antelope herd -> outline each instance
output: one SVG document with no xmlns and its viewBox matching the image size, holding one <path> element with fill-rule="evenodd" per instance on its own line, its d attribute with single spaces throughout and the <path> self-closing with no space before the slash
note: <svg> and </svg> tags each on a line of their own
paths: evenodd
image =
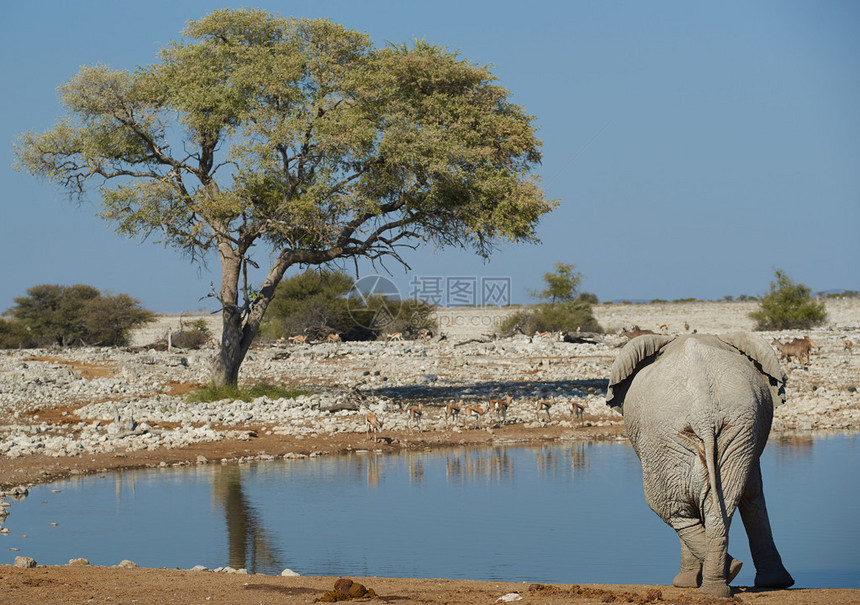
<svg viewBox="0 0 860 605">
<path fill-rule="evenodd" d="M 469 419 L 474 423 L 472 427 L 477 429 L 482 418 L 487 415 L 495 415 L 495 422 L 502 424 L 511 424 L 507 419 L 508 409 L 513 402 L 513 396 L 508 395 L 503 398 L 487 398 L 484 403 L 465 403 L 463 399 L 459 399 L 456 403 L 451 402 L 442 407 L 439 419 L 443 422 L 445 427 L 454 427 L 465 426 Z M 417 430 L 422 432 L 422 420 L 425 416 L 426 411 L 422 402 L 421 404 L 408 406 L 405 410 L 406 427 Z M 554 396 L 549 399 L 536 400 L 531 403 L 523 402 L 527 405 L 533 406 L 535 411 L 535 422 L 540 422 L 540 414 L 544 413 L 548 422 L 553 420 L 549 409 L 557 403 Z M 379 433 L 383 427 L 382 419 L 372 412 L 367 411 L 364 418 L 368 438 L 372 437 L 375 442 L 379 440 Z M 577 424 L 583 424 L 583 413 L 586 407 L 583 403 L 570 400 L 571 420 L 575 419 Z M 523 420 L 514 419 L 510 422 L 516 423 Z"/>
</svg>

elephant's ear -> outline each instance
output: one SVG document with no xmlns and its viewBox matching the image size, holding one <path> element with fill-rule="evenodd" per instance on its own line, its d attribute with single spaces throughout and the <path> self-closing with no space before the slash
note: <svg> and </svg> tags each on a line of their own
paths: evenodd
<svg viewBox="0 0 860 605">
<path fill-rule="evenodd" d="M 749 333 L 739 332 L 717 336 L 720 340 L 738 350 L 750 359 L 764 375 L 769 377 L 774 395 L 774 407 L 780 405 L 785 402 L 785 385 L 787 378 L 772 347 L 762 339 Z"/>
<path fill-rule="evenodd" d="M 650 363 L 661 349 L 676 338 L 676 336 L 654 335 L 644 335 L 632 339 L 622 348 L 611 367 L 609 383 L 606 398 L 606 404 L 621 411 L 626 393 L 633 376 L 646 363 Z"/>
</svg>

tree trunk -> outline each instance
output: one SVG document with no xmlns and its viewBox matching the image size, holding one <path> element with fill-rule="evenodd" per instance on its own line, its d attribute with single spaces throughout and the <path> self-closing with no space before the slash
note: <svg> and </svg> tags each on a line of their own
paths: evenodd
<svg viewBox="0 0 860 605">
<path fill-rule="evenodd" d="M 213 361 L 212 372 L 212 381 L 216 387 L 238 384 L 239 369 L 248 349 L 242 346 L 243 337 L 242 317 L 238 302 L 239 292 L 238 288 L 241 265 L 241 255 L 237 254 L 226 241 L 221 241 L 218 245 L 222 271 L 221 281 L 220 298 L 222 317 L 222 334 L 220 352 Z"/>
<path fill-rule="evenodd" d="M 223 241 L 218 246 L 222 269 L 222 278 L 220 294 L 220 301 L 222 305 L 222 323 L 223 327 L 220 352 L 213 362 L 212 379 L 215 386 L 234 385 L 238 384 L 239 369 L 257 333 L 266 310 L 274 295 L 276 288 L 287 268 L 296 262 L 294 256 L 286 251 L 281 254 L 271 268 L 267 277 L 249 308 L 243 324 L 242 313 L 238 305 L 240 276 L 242 264 L 242 255 L 231 248 L 228 242 Z"/>
</svg>

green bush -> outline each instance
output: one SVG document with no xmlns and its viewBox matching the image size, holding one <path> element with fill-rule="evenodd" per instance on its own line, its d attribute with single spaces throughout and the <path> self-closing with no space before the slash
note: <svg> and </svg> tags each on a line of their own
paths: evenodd
<svg viewBox="0 0 860 605">
<path fill-rule="evenodd" d="M 207 323 L 202 319 L 196 319 L 186 323 L 180 317 L 180 331 L 176 333 L 171 334 L 171 345 L 181 348 L 188 349 L 199 349 L 208 343 L 212 335 Z"/>
<path fill-rule="evenodd" d="M 367 297 L 363 302 L 356 299 L 350 299 L 350 308 L 351 316 L 358 330 L 364 329 L 368 330 L 377 337 L 398 332 L 402 334 L 404 338 L 416 338 L 424 330 L 431 334 L 435 334 L 438 328 L 437 323 L 432 316 L 435 307 L 427 302 L 417 299 L 405 299 L 401 300 L 384 297 Z"/>
<path fill-rule="evenodd" d="M 129 331 L 133 328 L 153 320 L 156 316 L 151 312 L 140 307 L 140 302 L 126 295 L 103 296 L 97 289 L 87 285 L 62 286 L 58 285 L 38 285 L 27 290 L 28 296 L 15 298 L 16 306 L 10 310 L 11 317 L 23 326 L 31 337 L 34 344 L 39 346 L 53 344 L 64 346 L 85 344 L 92 345 L 113 346 L 127 344 Z"/>
<path fill-rule="evenodd" d="M 27 348 L 33 347 L 35 343 L 26 328 L 21 322 L 14 319 L 6 319 L 0 318 L 0 349 Z"/>
<path fill-rule="evenodd" d="M 529 309 L 517 312 L 506 319 L 500 326 L 500 331 L 503 336 L 509 336 L 518 332 L 531 336 L 538 332 L 578 331 L 600 333 L 604 331 L 595 318 L 590 304 L 579 301 L 556 304 L 543 303 Z"/>
<path fill-rule="evenodd" d="M 591 293 L 577 293 L 577 288 L 583 277 L 580 273 L 574 271 L 576 265 L 560 263 L 555 263 L 556 271 L 543 274 L 543 280 L 546 286 L 543 290 L 533 293 L 537 298 L 542 298 L 546 301 L 526 310 L 516 312 L 503 321 L 500 327 L 501 335 L 508 336 L 520 331 L 530 336 L 538 332 L 576 331 L 595 332 L 603 332 L 593 314 L 592 305 L 598 303 L 598 297 Z"/>
<path fill-rule="evenodd" d="M 826 320 L 826 311 L 824 303 L 811 297 L 811 289 L 802 284 L 796 284 L 782 271 L 778 269 L 775 272 L 775 281 L 770 283 L 769 292 L 761 297 L 758 310 L 752 312 L 748 315 L 756 321 L 755 330 L 773 330 L 806 329 L 823 324 Z"/>
<path fill-rule="evenodd" d="M 437 327 L 431 316 L 434 307 L 426 302 L 414 299 L 401 300 L 377 296 L 358 297 L 350 296 L 354 283 L 351 277 L 343 272 L 324 269 L 320 271 L 310 270 L 281 281 L 260 328 L 260 335 L 264 338 L 277 339 L 305 333 L 310 339 L 320 339 L 333 332 L 340 334 L 342 340 L 372 340 L 386 333 L 400 332 L 407 338 L 417 336 L 420 331 L 425 329 L 435 332 Z"/>
<path fill-rule="evenodd" d="M 260 328 L 260 336 L 273 339 L 287 337 L 298 334 L 306 334 L 311 337 L 320 338 L 331 332 L 344 333 L 354 325 L 349 312 L 347 296 L 353 285 L 353 279 L 343 272 L 326 269 L 319 271 L 310 269 L 302 273 L 282 280 L 277 287 L 275 295 L 268 308 Z"/>
</svg>

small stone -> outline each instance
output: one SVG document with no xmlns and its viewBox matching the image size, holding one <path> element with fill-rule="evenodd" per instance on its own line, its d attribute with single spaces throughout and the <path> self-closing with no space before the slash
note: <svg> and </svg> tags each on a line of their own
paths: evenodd
<svg viewBox="0 0 860 605">
<path fill-rule="evenodd" d="M 90 565 L 90 562 L 85 558 L 75 558 L 69 560 L 68 565 L 77 566 L 86 566 Z"/>
<path fill-rule="evenodd" d="M 24 556 L 15 556 L 14 566 L 18 568 L 35 568 L 37 565 L 36 561 L 33 558 Z"/>
<path fill-rule="evenodd" d="M 195 572 L 200 572 L 209 571 L 209 568 L 206 567 L 202 565 L 196 565 L 189 570 Z"/>
<path fill-rule="evenodd" d="M 128 560 L 122 560 L 117 566 L 117 567 L 122 568 L 135 568 L 140 567 L 135 562 Z"/>
<path fill-rule="evenodd" d="M 290 569 L 287 568 L 282 571 L 280 575 L 286 577 L 297 577 L 301 575 L 297 573 Z"/>
</svg>

